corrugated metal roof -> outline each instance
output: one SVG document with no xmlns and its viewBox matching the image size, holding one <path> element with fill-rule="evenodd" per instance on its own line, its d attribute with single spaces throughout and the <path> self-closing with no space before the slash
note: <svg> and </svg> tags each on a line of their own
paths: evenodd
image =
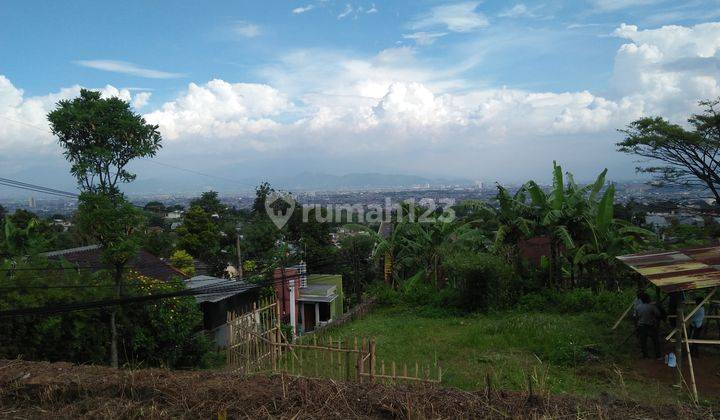
<svg viewBox="0 0 720 420">
<path fill-rule="evenodd" d="M 225 287 L 245 285 L 249 285 L 250 284 L 243 281 L 225 279 L 203 275 L 199 275 L 185 281 L 186 287 L 189 289 L 194 289 L 206 287 Z M 251 288 L 246 289 L 224 291 L 222 292 L 195 296 L 198 303 L 209 302 L 214 303 L 245 292 Z"/>
<path fill-rule="evenodd" d="M 687 249 L 661 252 L 624 255 L 617 258 L 642 275 L 649 281 L 666 292 L 706 288 L 720 286 L 720 246 Z"/>
</svg>

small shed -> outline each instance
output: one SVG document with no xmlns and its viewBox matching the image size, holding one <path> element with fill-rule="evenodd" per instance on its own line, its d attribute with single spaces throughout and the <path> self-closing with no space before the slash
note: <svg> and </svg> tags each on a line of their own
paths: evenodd
<svg viewBox="0 0 720 420">
<path fill-rule="evenodd" d="M 720 246 L 705 247 L 657 252 L 651 252 L 627 255 L 616 257 L 621 261 L 638 273 L 664 293 L 674 293 L 693 290 L 706 291 L 705 296 L 699 304 L 694 305 L 693 309 L 686 313 L 682 305 L 678 306 L 677 312 L 674 316 L 678 319 L 677 326 L 664 339 L 675 342 L 676 348 L 678 378 L 681 379 L 682 347 L 684 345 L 690 372 L 692 391 L 696 401 L 698 397 L 695 376 L 690 348 L 690 344 L 719 345 L 720 340 L 714 339 L 694 339 L 688 337 L 687 324 L 694 314 L 714 296 L 720 284 Z M 631 304 L 612 328 L 615 329 L 631 310 L 634 304 Z M 679 340 L 673 337 L 682 336 Z M 712 315 L 705 318 L 710 319 Z"/>
</svg>

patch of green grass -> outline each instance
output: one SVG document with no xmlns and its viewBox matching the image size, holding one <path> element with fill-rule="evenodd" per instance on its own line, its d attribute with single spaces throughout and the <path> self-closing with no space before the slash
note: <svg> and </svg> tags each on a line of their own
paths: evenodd
<svg viewBox="0 0 720 420">
<path fill-rule="evenodd" d="M 484 389 L 486 375 L 490 375 L 494 387 L 519 390 L 527 389 L 529 379 L 538 392 L 563 393 L 592 397 L 597 397 L 605 393 L 621 398 L 630 398 L 651 403 L 676 400 L 678 395 L 669 388 L 628 374 L 628 368 L 636 351 L 633 339 L 622 345 L 621 340 L 632 332 L 628 329 L 614 332 L 610 330 L 614 314 L 583 313 L 573 314 L 498 312 L 485 315 L 457 316 L 423 316 L 408 308 L 387 307 L 378 309 L 364 318 L 326 333 L 336 338 L 371 337 L 376 339 L 378 360 L 413 366 L 416 362 L 427 365 L 439 364 L 444 369 L 443 384 L 469 390 Z"/>
</svg>

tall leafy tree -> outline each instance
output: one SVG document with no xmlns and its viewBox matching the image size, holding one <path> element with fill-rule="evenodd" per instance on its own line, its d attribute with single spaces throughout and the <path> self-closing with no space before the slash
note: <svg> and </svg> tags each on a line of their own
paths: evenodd
<svg viewBox="0 0 720 420">
<path fill-rule="evenodd" d="M 57 138 L 66 158 L 71 165 L 71 172 L 76 178 L 83 192 L 110 194 L 115 195 L 120 194 L 119 184 L 129 182 L 137 177 L 126 169 L 128 163 L 138 158 L 153 157 L 161 147 L 161 136 L 157 125 L 147 124 L 142 116 L 133 112 L 128 102 L 115 97 L 101 98 L 100 92 L 82 89 L 78 98 L 58 102 L 56 109 L 47 115 L 53 133 Z"/>
<path fill-rule="evenodd" d="M 142 219 L 138 211 L 126 200 L 119 187 L 121 183 L 128 183 L 137 177 L 125 168 L 132 160 L 155 156 L 161 146 L 161 136 L 157 125 L 148 124 L 141 115 L 134 113 L 129 103 L 118 98 L 102 98 L 100 92 L 82 89 L 78 98 L 58 102 L 56 109 L 48 114 L 51 129 L 59 143 L 82 192 L 79 201 L 79 224 L 85 233 L 96 240 L 102 246 L 104 260 L 113 267 L 116 292 L 117 297 L 123 293 L 123 273 L 126 265 L 136 254 L 139 248 L 138 239 L 135 234 Z M 117 308 L 111 311 L 111 365 L 117 368 L 118 360 L 116 314 Z"/>
<path fill-rule="evenodd" d="M 659 117 L 643 118 L 635 121 L 622 131 L 626 136 L 624 140 L 617 144 L 619 151 L 649 159 L 649 164 L 636 168 L 641 172 L 648 173 L 661 181 L 676 184 L 693 184 L 707 186 L 720 206 L 720 115 L 717 110 L 720 100 L 699 102 L 704 108 L 703 113 L 692 115 L 688 121 L 690 130 Z"/>
</svg>

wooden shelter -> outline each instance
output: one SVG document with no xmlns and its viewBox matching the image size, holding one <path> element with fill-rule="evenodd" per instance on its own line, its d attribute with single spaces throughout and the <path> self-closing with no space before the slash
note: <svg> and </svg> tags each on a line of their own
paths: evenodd
<svg viewBox="0 0 720 420">
<path fill-rule="evenodd" d="M 678 305 L 676 316 L 679 321 L 676 326 L 664 339 L 675 342 L 678 378 L 682 382 L 682 346 L 684 345 L 687 354 L 692 390 L 695 400 L 698 400 L 697 387 L 690 348 L 690 344 L 701 344 L 720 345 L 720 339 L 693 339 L 688 337 L 687 324 L 694 314 L 714 296 L 720 286 L 720 246 L 626 255 L 617 257 L 621 261 L 641 275 L 662 292 L 671 293 L 703 289 L 707 289 L 707 293 L 702 301 L 693 307 L 686 315 L 682 304 Z M 612 328 L 615 329 L 631 310 L 634 304 L 631 304 Z M 680 340 L 673 338 L 680 329 Z M 718 318 L 717 316 L 706 316 L 705 319 Z"/>
</svg>

